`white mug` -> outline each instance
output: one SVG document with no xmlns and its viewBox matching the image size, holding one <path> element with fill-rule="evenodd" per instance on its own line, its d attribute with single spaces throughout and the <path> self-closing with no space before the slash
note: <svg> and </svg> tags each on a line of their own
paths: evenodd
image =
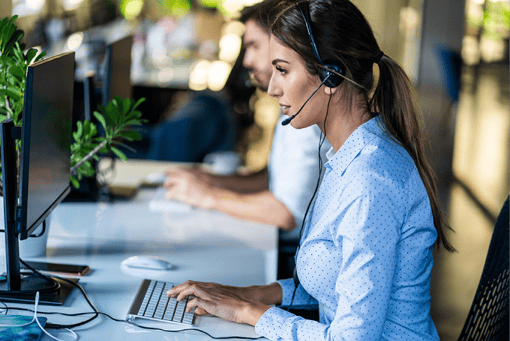
<svg viewBox="0 0 510 341">
<path fill-rule="evenodd" d="M 206 155 L 203 162 L 212 173 L 218 175 L 231 175 L 237 173 L 238 168 L 241 164 L 241 157 L 238 153 L 230 151 L 218 151 Z"/>
</svg>

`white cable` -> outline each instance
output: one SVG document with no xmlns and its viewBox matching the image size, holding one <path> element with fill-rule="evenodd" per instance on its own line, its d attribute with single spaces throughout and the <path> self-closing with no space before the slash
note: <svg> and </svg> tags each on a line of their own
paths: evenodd
<svg viewBox="0 0 510 341">
<path fill-rule="evenodd" d="M 39 292 L 37 291 L 35 299 L 34 316 L 34 318 L 41 330 L 47 335 L 53 339 L 59 341 L 64 341 L 52 335 L 44 329 L 42 325 L 40 323 L 37 317 L 37 310 L 39 299 Z M 68 328 L 65 328 L 65 330 L 71 333 L 73 337 L 74 341 L 78 339 L 78 335 L 75 332 Z"/>
</svg>

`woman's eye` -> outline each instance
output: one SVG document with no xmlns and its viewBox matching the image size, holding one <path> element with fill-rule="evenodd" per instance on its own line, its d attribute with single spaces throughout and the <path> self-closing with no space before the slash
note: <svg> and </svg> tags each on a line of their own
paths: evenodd
<svg viewBox="0 0 510 341">
<path fill-rule="evenodd" d="M 274 67 L 276 68 L 276 70 L 283 74 L 286 73 L 286 70 L 278 66 Z"/>
</svg>

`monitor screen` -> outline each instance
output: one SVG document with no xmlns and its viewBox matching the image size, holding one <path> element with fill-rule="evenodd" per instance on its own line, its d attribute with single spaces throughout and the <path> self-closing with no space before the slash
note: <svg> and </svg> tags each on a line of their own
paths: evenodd
<svg viewBox="0 0 510 341">
<path fill-rule="evenodd" d="M 130 74 L 131 66 L 131 53 L 133 41 L 133 36 L 128 36 L 108 45 L 106 53 L 106 67 L 103 88 L 102 104 L 105 106 L 117 95 L 121 96 L 123 99 L 132 97 L 132 90 Z"/>
<path fill-rule="evenodd" d="M 17 225 L 21 240 L 27 238 L 65 197 L 70 192 L 70 147 L 72 140 L 72 126 L 74 75 L 74 51 L 35 63 L 28 68 L 23 117 L 22 131 L 20 177 L 20 189 L 17 213 Z"/>
</svg>

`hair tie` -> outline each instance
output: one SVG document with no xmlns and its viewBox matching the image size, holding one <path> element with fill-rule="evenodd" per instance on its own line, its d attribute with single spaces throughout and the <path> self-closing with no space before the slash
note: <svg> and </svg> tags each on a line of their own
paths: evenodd
<svg viewBox="0 0 510 341">
<path fill-rule="evenodd" d="M 379 54 L 376 58 L 374 62 L 377 64 L 379 64 L 381 60 L 384 55 L 384 52 L 382 51 L 381 50 Z"/>
</svg>

